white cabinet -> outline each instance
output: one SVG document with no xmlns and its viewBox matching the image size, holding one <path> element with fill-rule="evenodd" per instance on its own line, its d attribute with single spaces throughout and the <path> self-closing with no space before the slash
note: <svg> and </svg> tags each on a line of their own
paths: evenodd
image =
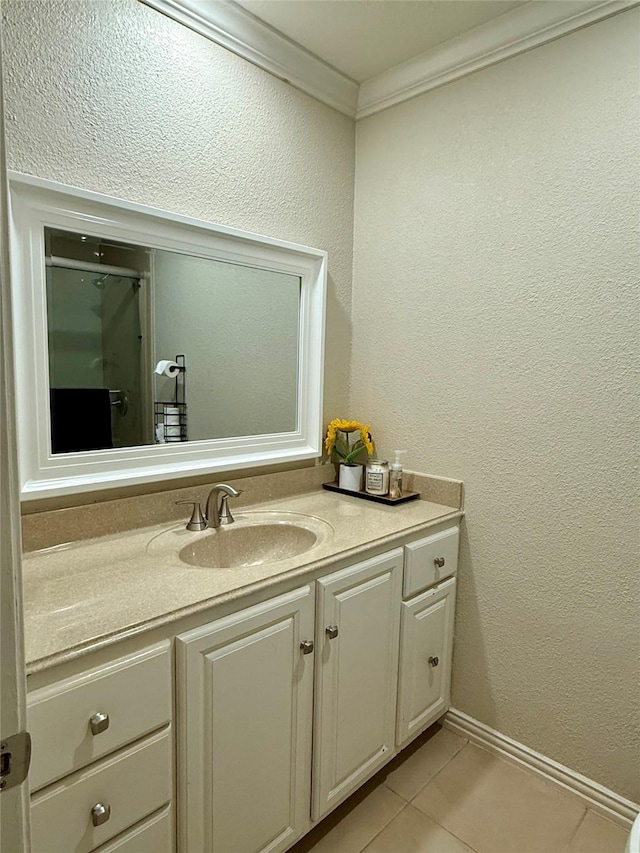
<svg viewBox="0 0 640 853">
<path fill-rule="evenodd" d="M 414 542 L 409 543 L 405 547 L 403 597 L 408 598 L 455 574 L 457 570 L 457 564 L 459 541 L 459 528 L 455 526 L 437 532 Z"/>
<path fill-rule="evenodd" d="M 359 786 L 387 761 L 394 748 L 397 684 L 399 626 L 402 572 L 402 549 L 388 553 L 319 579 L 316 636 L 316 691 L 313 772 L 313 819 L 317 820 Z"/>
<path fill-rule="evenodd" d="M 28 724 L 32 739 L 32 759 L 29 776 L 31 792 L 81 768 L 169 722 L 172 716 L 171 663 L 170 644 L 166 642 L 28 693 Z"/>
<path fill-rule="evenodd" d="M 309 826 L 311 743 L 312 738 L 314 591 L 309 585 L 226 617 L 177 637 L 178 678 L 180 826 L 180 850 L 189 853 L 253 853 L 286 850 Z"/>
<path fill-rule="evenodd" d="M 32 737 L 32 767 L 30 773 L 32 840 L 32 853 L 88 853 L 105 844 L 104 850 L 126 849 L 127 831 L 131 826 L 140 853 L 145 849 L 141 839 L 153 837 L 153 853 L 170 853 L 174 848 L 170 803 L 173 796 L 172 684 L 170 642 L 164 642 L 29 692 L 27 707 L 28 724 Z"/>
<path fill-rule="evenodd" d="M 400 667 L 396 744 L 401 748 L 432 723 L 449 708 L 450 681 L 456 582 L 455 578 L 449 578 L 426 592 L 402 604 Z"/>
<path fill-rule="evenodd" d="M 286 850 L 310 825 L 353 791 L 386 762 L 394 750 L 402 563 L 401 548 L 319 579 L 316 584 L 317 610 L 314 641 L 314 588 L 308 586 L 226 617 L 177 637 L 179 742 L 178 753 L 180 801 L 181 850 L 191 853 L 253 853 Z M 313 777 L 313 806 L 311 810 L 311 781 Z"/>
<path fill-rule="evenodd" d="M 170 730 L 165 729 L 129 748 L 74 774 L 34 795 L 31 806 L 33 853 L 88 853 L 172 800 L 172 755 Z"/>
</svg>

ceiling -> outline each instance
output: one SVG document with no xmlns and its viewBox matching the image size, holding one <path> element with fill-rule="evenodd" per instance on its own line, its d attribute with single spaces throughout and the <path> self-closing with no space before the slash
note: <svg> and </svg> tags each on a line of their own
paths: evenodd
<svg viewBox="0 0 640 853">
<path fill-rule="evenodd" d="M 237 4 L 356 82 L 361 83 L 385 71 L 524 4 L 523 0 L 402 0 L 284 0 L 236 0 Z"/>
</svg>

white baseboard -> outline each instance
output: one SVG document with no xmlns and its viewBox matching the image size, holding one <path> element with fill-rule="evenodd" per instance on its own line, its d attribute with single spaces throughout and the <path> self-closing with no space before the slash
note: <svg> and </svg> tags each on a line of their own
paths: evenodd
<svg viewBox="0 0 640 853">
<path fill-rule="evenodd" d="M 462 712 L 451 708 L 440 721 L 445 727 L 474 743 L 519 765 L 578 797 L 584 802 L 587 807 L 605 816 L 628 829 L 640 810 L 640 806 L 622 797 L 594 781 L 506 736 Z"/>
</svg>

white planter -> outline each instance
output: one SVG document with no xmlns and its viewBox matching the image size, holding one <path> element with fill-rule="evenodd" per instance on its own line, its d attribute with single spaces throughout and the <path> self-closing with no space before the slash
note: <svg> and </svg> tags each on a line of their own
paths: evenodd
<svg viewBox="0 0 640 853">
<path fill-rule="evenodd" d="M 339 487 L 351 491 L 361 491 L 363 466 L 358 464 L 350 464 L 340 463 L 339 470 Z"/>
</svg>

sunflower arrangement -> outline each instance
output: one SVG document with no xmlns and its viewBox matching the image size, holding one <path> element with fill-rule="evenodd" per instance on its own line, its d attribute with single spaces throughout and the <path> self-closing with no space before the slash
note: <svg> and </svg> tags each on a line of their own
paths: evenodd
<svg viewBox="0 0 640 853">
<path fill-rule="evenodd" d="M 328 456 L 336 455 L 337 461 L 347 464 L 353 464 L 364 451 L 370 456 L 375 452 L 369 426 L 356 421 L 350 421 L 336 418 L 329 423 L 325 440 L 325 449 Z"/>
</svg>

